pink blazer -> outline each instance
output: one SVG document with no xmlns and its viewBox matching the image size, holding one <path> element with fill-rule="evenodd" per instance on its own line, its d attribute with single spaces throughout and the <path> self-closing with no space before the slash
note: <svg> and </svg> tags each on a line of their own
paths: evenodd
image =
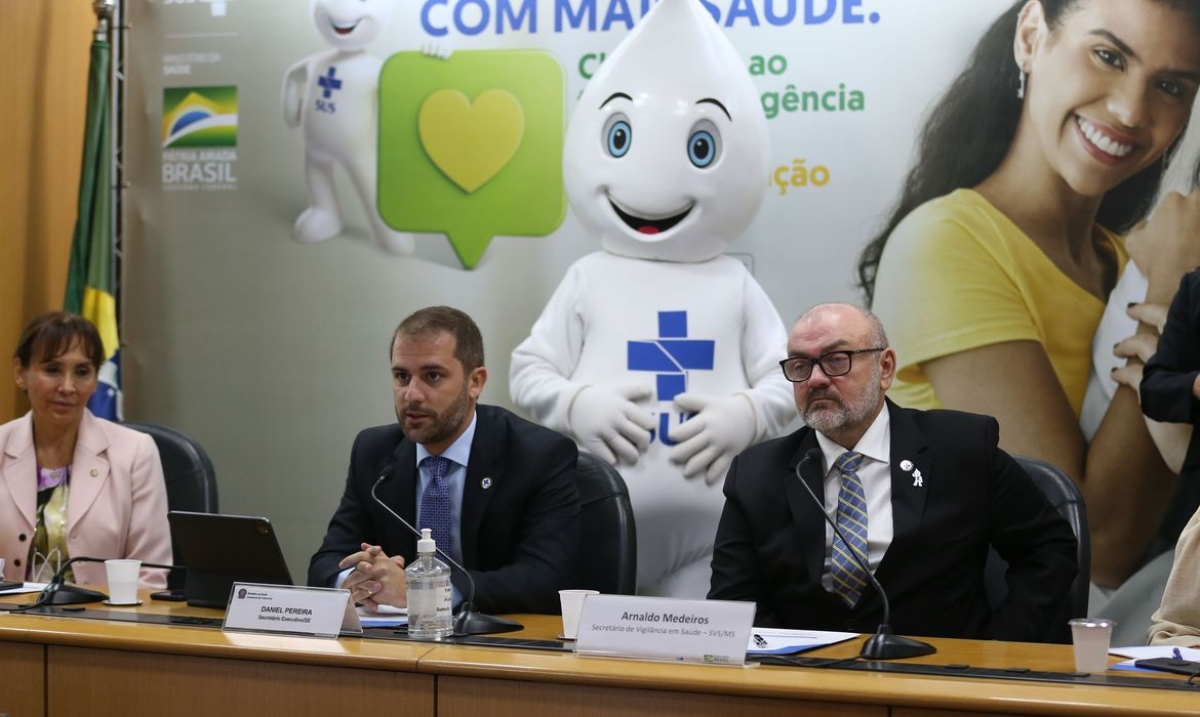
<svg viewBox="0 0 1200 717">
<path fill-rule="evenodd" d="M 71 471 L 67 511 L 69 557 L 136 558 L 145 562 L 171 564 L 172 552 L 167 515 L 167 497 L 160 457 L 152 437 L 98 417 L 85 409 L 79 430 Z M 5 579 L 20 581 L 25 577 L 30 543 L 34 538 L 36 511 L 36 462 L 31 413 L 0 426 L 0 556 L 6 559 Z M 77 583 L 101 587 L 107 584 L 104 563 L 76 563 L 72 566 Z M 141 588 L 160 589 L 166 586 L 165 570 L 143 569 L 140 576 Z"/>
</svg>

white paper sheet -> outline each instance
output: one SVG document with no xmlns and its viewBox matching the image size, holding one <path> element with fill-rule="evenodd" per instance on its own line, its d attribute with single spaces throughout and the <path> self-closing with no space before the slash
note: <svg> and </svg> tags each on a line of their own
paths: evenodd
<svg viewBox="0 0 1200 717">
<path fill-rule="evenodd" d="M 1200 649 L 1165 645 L 1156 646 L 1135 646 L 1110 648 L 1109 654 L 1122 657 L 1133 658 L 1122 662 L 1111 665 L 1109 669 L 1137 671 L 1148 671 L 1138 667 L 1134 664 L 1136 660 L 1155 658 L 1173 658 L 1177 649 L 1179 659 L 1200 662 Z"/>
<path fill-rule="evenodd" d="M 4 590 L 0 590 L 0 595 L 10 595 L 30 593 L 36 593 L 41 591 L 45 588 L 46 584 L 42 583 L 25 582 L 22 587 L 13 588 Z"/>
<path fill-rule="evenodd" d="M 394 607 L 389 605 L 381 605 L 374 611 L 358 606 L 357 611 L 362 627 L 397 627 L 407 625 L 407 609 Z"/>
<path fill-rule="evenodd" d="M 747 649 L 748 655 L 792 654 L 848 640 L 858 636 L 858 633 L 809 630 L 797 630 L 762 628 L 754 628 Z"/>
</svg>

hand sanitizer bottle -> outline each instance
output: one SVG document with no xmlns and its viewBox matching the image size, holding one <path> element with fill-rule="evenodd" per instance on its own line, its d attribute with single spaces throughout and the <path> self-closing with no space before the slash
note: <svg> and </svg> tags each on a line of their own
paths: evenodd
<svg viewBox="0 0 1200 717">
<path fill-rule="evenodd" d="M 408 618 L 408 637 L 420 639 L 442 639 L 452 635 L 452 593 L 449 567 L 435 557 L 435 542 L 428 527 L 421 530 L 422 538 L 418 542 L 418 558 L 405 569 Z"/>
</svg>

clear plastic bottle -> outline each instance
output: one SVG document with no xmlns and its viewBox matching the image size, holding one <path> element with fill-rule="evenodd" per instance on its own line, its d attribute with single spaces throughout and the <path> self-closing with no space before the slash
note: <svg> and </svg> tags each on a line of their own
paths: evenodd
<svg viewBox="0 0 1200 717">
<path fill-rule="evenodd" d="M 436 558 L 435 542 L 432 538 L 430 529 L 421 529 L 422 537 L 418 542 L 418 558 L 405 569 L 408 618 L 408 636 L 419 639 L 441 639 L 453 635 L 452 616 L 452 596 L 450 567 Z"/>
</svg>

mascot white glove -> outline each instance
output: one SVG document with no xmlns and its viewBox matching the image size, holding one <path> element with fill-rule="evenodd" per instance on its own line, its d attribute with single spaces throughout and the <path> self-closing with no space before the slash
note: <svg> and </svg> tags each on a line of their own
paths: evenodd
<svg viewBox="0 0 1200 717">
<path fill-rule="evenodd" d="M 611 464 L 616 465 L 620 462 L 632 465 L 636 463 L 640 454 L 648 448 L 655 422 L 650 412 L 638 406 L 635 402 L 651 398 L 652 390 L 647 385 L 627 385 L 612 387 L 587 386 L 575 396 L 568 413 L 569 430 L 586 449 Z"/>
<path fill-rule="evenodd" d="M 756 431 L 756 421 L 750 400 L 742 394 L 721 398 L 707 397 L 690 393 L 681 393 L 674 398 L 674 405 L 682 412 L 697 414 L 691 418 L 670 430 L 670 438 L 678 444 L 669 455 L 671 462 L 684 464 L 684 477 L 691 478 L 704 473 L 707 484 L 711 485 L 723 478 L 734 457 L 752 444 Z"/>
</svg>

